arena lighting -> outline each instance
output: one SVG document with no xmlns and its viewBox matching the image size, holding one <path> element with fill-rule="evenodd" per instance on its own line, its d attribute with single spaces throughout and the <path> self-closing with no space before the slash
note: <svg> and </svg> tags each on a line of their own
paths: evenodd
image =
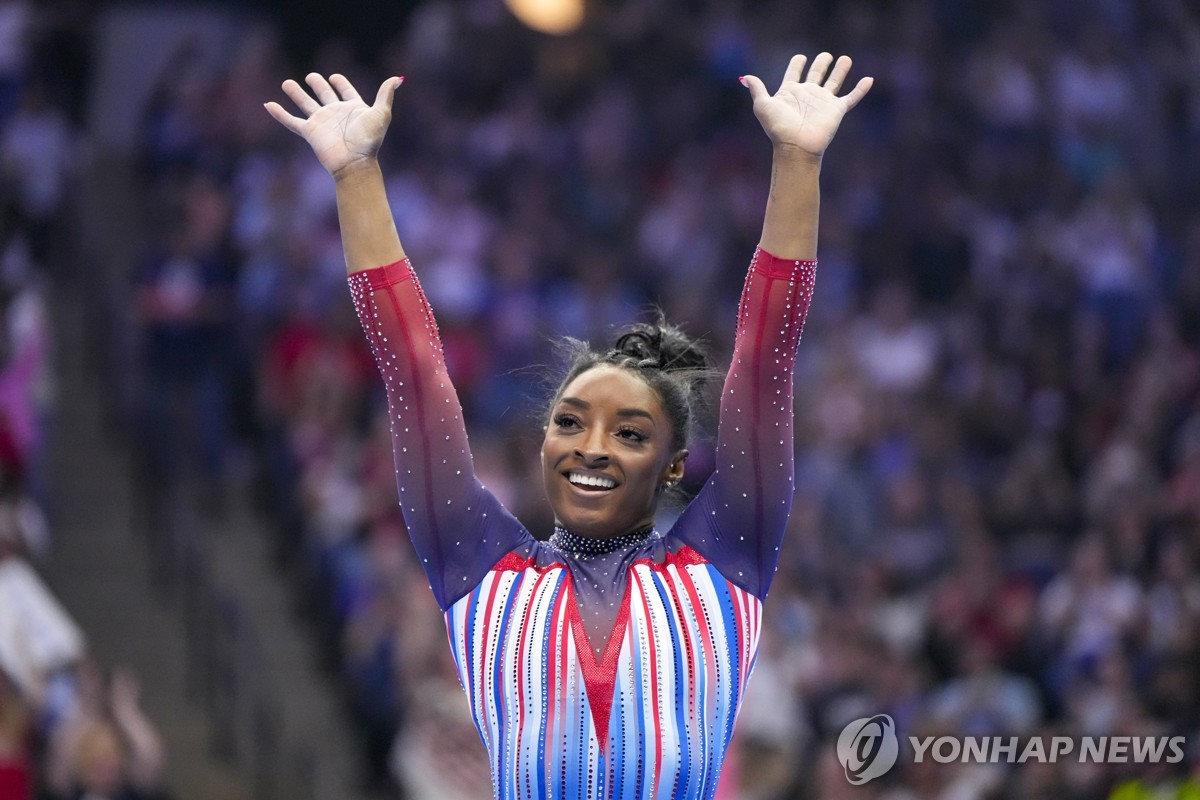
<svg viewBox="0 0 1200 800">
<path fill-rule="evenodd" d="M 576 30 L 582 23 L 584 16 L 584 0 L 505 0 L 506 4 L 515 17 L 529 28 L 544 33 L 554 35 L 564 35 Z"/>
</svg>

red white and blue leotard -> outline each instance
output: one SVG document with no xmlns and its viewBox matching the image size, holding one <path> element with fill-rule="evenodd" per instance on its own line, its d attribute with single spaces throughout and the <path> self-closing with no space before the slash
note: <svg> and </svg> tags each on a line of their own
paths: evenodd
<svg viewBox="0 0 1200 800">
<path fill-rule="evenodd" d="M 792 368 L 813 285 L 815 262 L 778 259 L 759 248 L 754 255 L 740 302 L 733 359 L 721 396 L 715 472 L 667 533 L 647 532 L 600 544 L 558 530 L 548 542 L 538 542 L 474 476 L 459 400 L 448 377 L 434 317 L 408 261 L 350 274 L 351 294 L 383 377 L 389 402 L 399 498 L 412 540 L 445 618 L 459 674 L 490 761 L 495 798 L 650 799 L 713 797 L 744 689 L 757 653 L 761 605 L 774 573 L 793 494 Z"/>
</svg>

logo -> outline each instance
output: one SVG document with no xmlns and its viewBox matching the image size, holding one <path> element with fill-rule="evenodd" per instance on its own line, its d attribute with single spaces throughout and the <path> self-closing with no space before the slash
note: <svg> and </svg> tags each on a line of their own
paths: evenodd
<svg viewBox="0 0 1200 800">
<path fill-rule="evenodd" d="M 1081 764 L 1180 763 L 1185 760 L 1187 745 L 1186 737 L 1088 736 L 1078 737 L 956 736 L 924 737 L 908 736 L 912 763 L 935 762 L 939 764 L 963 763 L 992 764 L 1057 763 L 1061 761 L 1075 761 Z M 893 719 L 886 713 L 857 719 L 847 725 L 838 736 L 836 751 L 849 783 L 858 786 L 882 776 L 895 766 L 899 752 L 899 743 Z"/>
<path fill-rule="evenodd" d="M 839 736 L 836 748 L 838 757 L 845 770 L 847 780 L 853 785 L 861 785 L 886 773 L 896 762 L 899 750 L 894 721 L 888 714 L 879 714 L 872 717 L 857 719 L 847 725 Z"/>
</svg>

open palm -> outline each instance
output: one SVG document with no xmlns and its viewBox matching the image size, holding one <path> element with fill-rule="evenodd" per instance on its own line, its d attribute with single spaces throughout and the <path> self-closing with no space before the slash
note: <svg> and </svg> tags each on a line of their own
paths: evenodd
<svg viewBox="0 0 1200 800">
<path fill-rule="evenodd" d="M 358 164 L 368 162 L 378 151 L 391 120 L 391 109 L 395 91 L 403 78 L 390 78 L 381 85 L 373 104 L 369 105 L 361 98 L 348 79 L 334 73 L 328 80 L 316 73 L 311 73 L 305 78 L 316 99 L 293 80 L 284 81 L 282 89 L 305 116 L 295 117 L 276 102 L 265 103 L 267 110 L 276 120 L 308 142 L 324 168 L 335 177 Z"/>
<path fill-rule="evenodd" d="M 872 78 L 864 77 L 844 96 L 837 96 L 852 65 L 850 57 L 842 56 L 834 63 L 830 53 L 820 53 L 813 61 L 805 80 L 800 80 L 807 57 L 798 54 L 791 59 L 779 90 L 772 96 L 759 78 L 747 75 L 743 80 L 752 93 L 754 114 L 775 146 L 793 147 L 815 156 L 821 156 L 833 138 L 845 113 L 855 106 L 866 94 L 873 82 Z"/>
</svg>

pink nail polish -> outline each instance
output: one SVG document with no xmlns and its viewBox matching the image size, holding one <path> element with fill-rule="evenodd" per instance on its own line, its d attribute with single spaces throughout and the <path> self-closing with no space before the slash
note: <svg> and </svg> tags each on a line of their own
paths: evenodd
<svg viewBox="0 0 1200 800">
<path fill-rule="evenodd" d="M 745 76 L 741 76 L 738 80 L 744 86 L 748 88 L 749 85 L 747 80 Z"/>
</svg>

